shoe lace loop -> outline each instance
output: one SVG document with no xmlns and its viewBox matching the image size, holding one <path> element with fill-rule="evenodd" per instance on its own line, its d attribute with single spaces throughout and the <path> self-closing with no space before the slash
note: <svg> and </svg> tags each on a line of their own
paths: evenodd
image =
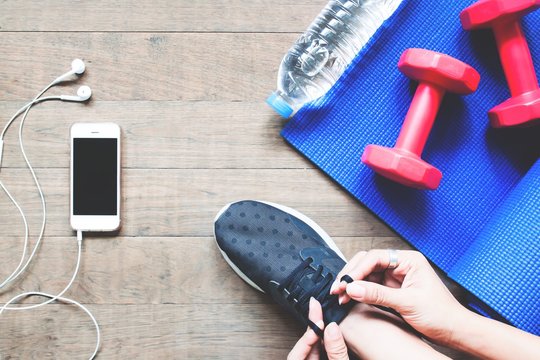
<svg viewBox="0 0 540 360">
<path fill-rule="evenodd" d="M 286 299 L 297 307 L 302 307 L 306 305 L 311 297 L 313 297 L 324 306 L 329 294 L 328 291 L 323 291 L 333 280 L 333 276 L 330 272 L 325 276 L 323 275 L 324 267 L 320 264 L 315 271 L 310 265 L 314 262 L 313 258 L 308 257 L 294 270 L 291 273 L 277 289 L 286 295 Z M 302 288 L 296 284 L 305 276 L 311 275 L 312 273 L 311 280 L 313 283 L 313 287 L 304 292 Z"/>
</svg>

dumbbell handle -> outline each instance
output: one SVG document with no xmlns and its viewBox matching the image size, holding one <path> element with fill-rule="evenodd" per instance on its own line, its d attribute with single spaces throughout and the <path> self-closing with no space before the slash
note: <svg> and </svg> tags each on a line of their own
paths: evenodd
<svg viewBox="0 0 540 360">
<path fill-rule="evenodd" d="M 493 29 L 500 55 L 501 61 L 512 96 L 517 96 L 535 90 L 539 88 L 534 66 L 528 44 L 519 19 L 512 21 L 502 21 L 494 25 Z"/>
<path fill-rule="evenodd" d="M 445 90 L 435 85 L 428 83 L 420 83 L 415 94 L 396 143 L 396 148 L 408 151 L 420 156 L 422 152 L 435 120 L 443 98 L 445 94 Z"/>
</svg>

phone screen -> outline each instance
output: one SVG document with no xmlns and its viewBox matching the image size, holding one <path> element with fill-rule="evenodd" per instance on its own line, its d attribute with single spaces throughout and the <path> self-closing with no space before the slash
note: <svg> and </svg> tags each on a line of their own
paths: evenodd
<svg viewBox="0 0 540 360">
<path fill-rule="evenodd" d="M 118 215 L 117 212 L 117 140 L 116 138 L 73 138 L 73 215 Z"/>
</svg>

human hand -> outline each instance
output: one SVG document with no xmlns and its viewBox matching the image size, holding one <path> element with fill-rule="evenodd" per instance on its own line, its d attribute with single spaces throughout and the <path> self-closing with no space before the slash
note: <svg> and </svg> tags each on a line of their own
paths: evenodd
<svg viewBox="0 0 540 360">
<path fill-rule="evenodd" d="M 321 329 L 324 329 L 324 346 L 329 360 L 347 360 L 349 359 L 346 345 L 342 334 L 339 327 L 336 323 L 331 323 L 325 328 L 323 320 L 323 315 L 322 308 L 319 302 L 311 297 L 309 307 L 309 319 Z M 306 332 L 295 345 L 287 357 L 288 360 L 316 360 L 320 359 L 319 338 L 313 330 L 308 328 Z"/>
<path fill-rule="evenodd" d="M 388 250 L 372 250 L 368 252 L 361 252 L 354 256 L 338 275 L 336 282 L 332 285 L 331 294 L 339 295 L 341 304 L 352 300 L 364 303 L 389 307 L 400 313 L 404 320 L 430 340 L 447 345 L 452 342 L 452 338 L 458 323 L 468 312 L 453 296 L 439 278 L 425 257 L 417 251 L 398 251 L 397 267 L 390 269 L 390 255 Z M 349 284 L 339 281 L 344 275 L 348 275 L 355 281 Z"/>
</svg>

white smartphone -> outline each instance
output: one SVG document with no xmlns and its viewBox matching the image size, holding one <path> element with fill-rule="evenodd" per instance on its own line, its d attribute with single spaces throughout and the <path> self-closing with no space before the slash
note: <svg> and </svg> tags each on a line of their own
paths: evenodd
<svg viewBox="0 0 540 360">
<path fill-rule="evenodd" d="M 113 123 L 77 123 L 72 125 L 70 132 L 71 154 L 71 181 L 70 222 L 73 229 L 77 231 L 113 231 L 119 229 L 120 225 L 120 135 L 120 127 Z"/>
</svg>

